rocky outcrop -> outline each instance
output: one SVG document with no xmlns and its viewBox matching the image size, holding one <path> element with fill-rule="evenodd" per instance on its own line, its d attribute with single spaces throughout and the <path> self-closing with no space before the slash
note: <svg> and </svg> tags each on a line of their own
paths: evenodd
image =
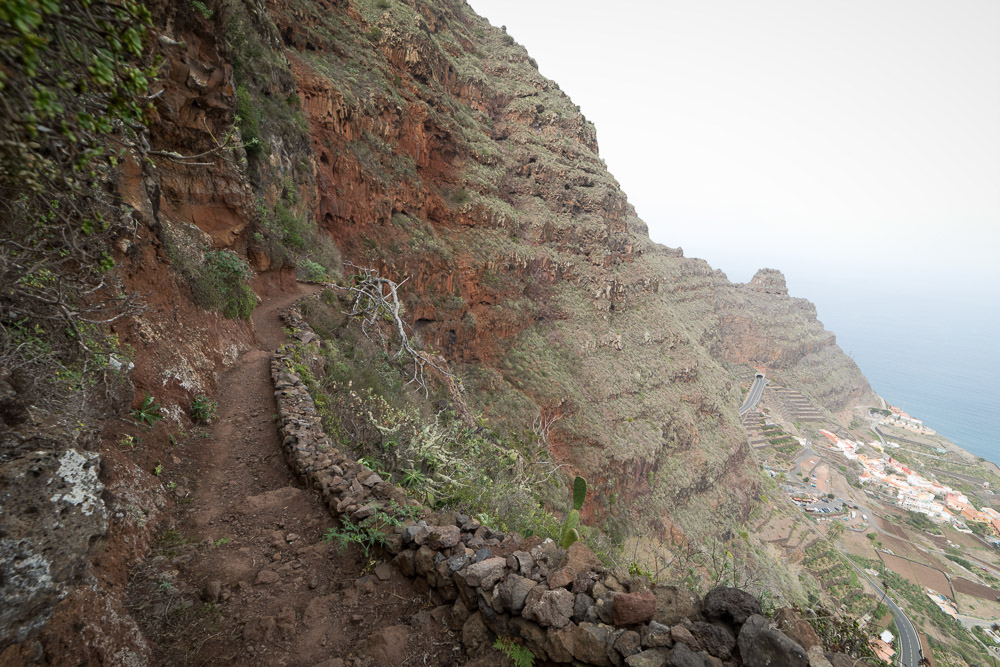
<svg viewBox="0 0 1000 667">
<path fill-rule="evenodd" d="M 710 345 L 714 354 L 728 362 L 764 370 L 773 381 L 792 387 L 810 398 L 836 419 L 849 423 L 854 406 L 877 404 L 877 398 L 859 368 L 838 346 L 834 334 L 826 330 L 818 319 L 815 306 L 806 299 L 789 297 L 783 274 L 775 269 L 761 269 L 747 285 L 736 285 L 721 291 L 716 310 L 718 328 L 711 337 Z"/>
<path fill-rule="evenodd" d="M 101 497 L 104 487 L 98 477 L 99 456 L 93 453 L 70 448 L 60 451 L 40 451 L 0 464 L 0 555 L 0 569 L 5 573 L 0 580 L 0 596 L 4 601 L 0 614 L 0 646 L 22 641 L 49 620 L 56 604 L 87 579 L 91 545 L 108 530 L 108 515 Z"/>
<path fill-rule="evenodd" d="M 406 313 L 425 343 L 443 352 L 462 377 L 474 410 L 515 431 L 528 428 L 538 415 L 555 422 L 548 445 L 566 472 L 585 474 L 596 491 L 583 512 L 589 521 L 667 536 L 721 532 L 748 512 L 760 482 L 735 412 L 739 399 L 732 377 L 691 332 L 682 275 L 702 265 L 654 244 L 598 155 L 595 129 L 554 83 L 541 76 L 524 50 L 462 3 L 446 2 L 398 2 L 381 11 L 361 2 L 328 9 L 310 1 L 289 9 L 276 3 L 268 7 L 285 47 L 311 134 L 317 201 L 315 218 L 353 264 L 376 266 L 383 275 L 406 281 Z M 642 526 L 627 519 L 642 503 Z"/>
</svg>

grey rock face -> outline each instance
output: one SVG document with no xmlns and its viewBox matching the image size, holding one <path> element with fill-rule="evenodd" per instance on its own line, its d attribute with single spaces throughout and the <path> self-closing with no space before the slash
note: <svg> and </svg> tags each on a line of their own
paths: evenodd
<svg viewBox="0 0 1000 667">
<path fill-rule="evenodd" d="M 698 595 L 692 591 L 672 586 L 659 586 L 655 591 L 656 600 L 654 616 L 655 621 L 668 627 L 681 621 L 695 616 L 698 610 L 699 602 Z"/>
<path fill-rule="evenodd" d="M 526 599 L 528 595 L 538 584 L 532 580 L 515 574 L 508 575 L 498 586 L 495 600 L 499 600 L 504 610 L 516 612 L 521 612 L 524 608 Z"/>
<path fill-rule="evenodd" d="M 55 604 L 67 594 L 72 586 L 83 583 L 86 576 L 89 552 L 94 538 L 105 534 L 108 527 L 107 511 L 101 497 L 104 487 L 98 478 L 100 456 L 95 453 L 67 449 L 60 452 L 34 452 L 0 464 L 0 573 L 0 646 L 25 639 L 47 621 Z"/>
<path fill-rule="evenodd" d="M 575 597 L 572 593 L 565 589 L 545 590 L 541 587 L 535 587 L 528 596 L 523 613 L 524 617 L 536 621 L 543 627 L 564 627 L 569 623 L 573 613 Z"/>
<path fill-rule="evenodd" d="M 727 629 L 719 625 L 702 622 L 695 622 L 690 625 L 690 632 L 698 641 L 702 648 L 711 655 L 724 660 L 729 659 L 736 646 L 736 637 Z"/>
<path fill-rule="evenodd" d="M 694 652 L 684 644 L 678 643 L 669 653 L 665 664 L 669 667 L 708 667 L 706 660 L 707 655 L 703 652 Z"/>
<path fill-rule="evenodd" d="M 738 641 L 740 653 L 745 667 L 808 667 L 809 659 L 805 649 L 778 631 L 768 627 L 768 622 L 761 616 L 755 615 L 750 617 L 741 629 Z"/>
<path fill-rule="evenodd" d="M 674 641 L 672 637 L 670 628 L 655 621 L 651 621 L 648 625 L 644 626 L 640 629 L 642 647 L 649 648 L 672 647 Z"/>
</svg>

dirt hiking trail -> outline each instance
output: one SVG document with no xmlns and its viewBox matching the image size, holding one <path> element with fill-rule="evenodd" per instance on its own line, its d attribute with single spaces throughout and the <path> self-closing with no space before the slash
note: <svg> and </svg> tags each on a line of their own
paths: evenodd
<svg viewBox="0 0 1000 667">
<path fill-rule="evenodd" d="M 276 406 L 269 371 L 270 354 L 286 339 L 277 312 L 315 288 L 300 284 L 295 291 L 272 294 L 252 314 L 258 345 L 242 355 L 223 376 L 217 397 L 219 415 L 211 426 L 193 432 L 173 448 L 170 471 L 177 499 L 147 559 L 130 573 L 129 605 L 150 643 L 158 665 L 283 665 L 316 667 L 414 665 L 455 665 L 467 663 L 458 636 L 446 627 L 448 607 L 434 608 L 426 592 L 389 565 L 367 560 L 356 547 L 342 551 L 320 538 L 335 522 L 317 498 L 294 478 L 284 462 L 275 421 Z"/>
</svg>

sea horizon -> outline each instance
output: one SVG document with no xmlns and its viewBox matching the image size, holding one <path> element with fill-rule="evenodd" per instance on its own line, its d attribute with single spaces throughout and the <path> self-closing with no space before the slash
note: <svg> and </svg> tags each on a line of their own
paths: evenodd
<svg viewBox="0 0 1000 667">
<path fill-rule="evenodd" d="M 952 308 L 946 317 L 940 312 L 928 317 L 916 317 L 905 309 L 887 308 L 883 302 L 877 309 L 865 309 L 862 303 L 843 310 L 825 303 L 819 314 L 827 329 L 834 333 L 841 348 L 856 362 L 876 393 L 889 403 L 900 408 L 961 448 L 996 464 L 1000 464 L 1000 445 L 996 436 L 997 380 L 1000 375 L 1000 364 L 990 332 L 997 330 L 989 321 L 991 314 Z"/>
</svg>

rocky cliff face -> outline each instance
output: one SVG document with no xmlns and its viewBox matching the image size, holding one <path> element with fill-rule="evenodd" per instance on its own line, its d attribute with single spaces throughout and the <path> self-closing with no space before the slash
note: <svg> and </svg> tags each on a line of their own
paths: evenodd
<svg viewBox="0 0 1000 667">
<path fill-rule="evenodd" d="M 811 304 L 788 297 L 780 273 L 763 271 L 748 286 L 734 285 L 702 262 L 650 242 L 644 226 L 598 155 L 595 129 L 555 83 L 544 78 L 523 48 L 460 2 L 270 2 L 267 10 L 282 44 L 309 127 L 316 194 L 315 218 L 353 264 L 375 267 L 406 284 L 408 315 L 422 339 L 458 366 L 475 407 L 496 422 L 524 428 L 536 416 L 555 421 L 549 442 L 553 454 L 571 472 L 587 476 L 598 490 L 588 518 L 614 528 L 677 536 L 686 530 L 718 532 L 747 513 L 757 488 L 757 472 L 737 419 L 739 392 L 729 369 L 734 365 L 765 367 L 837 413 L 871 392 L 863 378 L 817 321 Z"/>
<path fill-rule="evenodd" d="M 818 322 L 815 306 L 805 299 L 789 297 L 784 276 L 774 269 L 761 269 L 746 286 L 738 284 L 722 291 L 717 307 L 718 319 L 717 339 L 711 343 L 714 356 L 736 364 L 750 365 L 766 371 L 773 380 L 796 388 L 841 421 L 849 423 L 854 406 L 875 404 L 877 399 L 857 365 L 837 346 L 835 336 Z"/>
<path fill-rule="evenodd" d="M 269 7 L 297 83 L 315 154 L 316 218 L 355 265 L 375 265 L 385 274 L 407 282 L 408 313 L 422 339 L 457 364 L 475 407 L 496 422 L 523 429 L 537 416 L 556 421 L 549 441 L 553 454 L 572 473 L 584 474 L 598 490 L 588 519 L 662 534 L 680 528 L 718 530 L 721 517 L 739 517 L 749 509 L 757 477 L 733 408 L 739 398 L 731 377 L 698 341 L 671 297 L 673 274 L 688 271 L 678 253 L 651 244 L 641 222 L 598 155 L 594 128 L 554 83 L 542 77 L 524 50 L 461 3 L 350 3 L 332 6 L 303 2 L 290 9 L 274 4 Z"/>
</svg>

